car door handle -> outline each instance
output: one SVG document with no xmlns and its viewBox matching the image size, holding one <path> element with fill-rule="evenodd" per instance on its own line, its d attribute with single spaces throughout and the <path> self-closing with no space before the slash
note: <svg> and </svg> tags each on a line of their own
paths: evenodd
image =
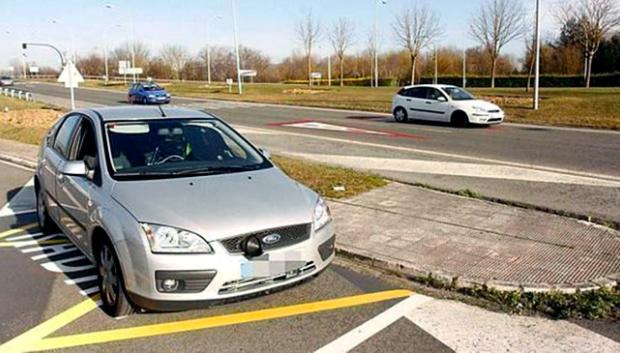
<svg viewBox="0 0 620 353">
<path fill-rule="evenodd" d="M 424 103 L 428 104 L 432 104 L 432 102 L 431 101 L 427 101 Z"/>
<path fill-rule="evenodd" d="M 58 174 L 56 177 L 57 182 L 60 184 L 64 184 L 66 180 L 65 176 L 63 175 L 65 174 Z"/>
<path fill-rule="evenodd" d="M 410 99 L 406 99 L 407 102 L 410 102 L 412 100 Z"/>
</svg>

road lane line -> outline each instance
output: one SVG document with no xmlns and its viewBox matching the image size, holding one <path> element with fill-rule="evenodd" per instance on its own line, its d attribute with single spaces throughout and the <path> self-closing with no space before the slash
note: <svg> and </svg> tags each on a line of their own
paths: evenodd
<svg viewBox="0 0 620 353">
<path fill-rule="evenodd" d="M 350 351 L 369 338 L 373 336 L 401 318 L 407 313 L 420 306 L 434 299 L 420 294 L 414 294 L 402 301 L 350 331 L 314 352 L 317 353 L 337 353 Z"/>
<path fill-rule="evenodd" d="M 0 242 L 0 248 L 3 247 L 18 247 L 36 245 L 50 245 L 67 244 L 69 243 L 65 240 L 60 239 L 56 240 L 47 240 L 39 242 L 35 241 L 13 242 Z"/>
<path fill-rule="evenodd" d="M 11 236 L 12 235 L 20 233 L 33 228 L 38 227 L 38 223 L 32 223 L 27 225 L 26 225 L 19 228 L 16 228 L 5 231 L 0 233 L 0 239 Z"/>
<path fill-rule="evenodd" d="M 5 343 L 0 346 L 0 353 L 13 353 L 26 352 L 30 351 L 32 346 L 40 340 L 98 307 L 97 302 L 100 296 L 93 296 L 55 316 Z"/>
<path fill-rule="evenodd" d="M 595 173 L 583 172 L 561 168 L 549 167 L 538 165 L 515 162 L 505 161 L 492 158 L 478 157 L 452 153 L 442 152 L 406 147 L 367 142 L 330 137 L 311 134 L 305 134 L 269 129 L 265 129 L 233 124 L 234 129 L 241 128 L 253 129 L 257 131 L 276 132 L 276 134 L 315 139 L 326 141 L 341 143 L 399 151 L 423 154 L 433 156 L 451 158 L 488 163 L 525 168 L 537 170 L 553 172 L 571 175 L 595 178 L 613 181 L 620 182 L 620 177 L 609 175 Z"/>
<path fill-rule="evenodd" d="M 46 338 L 36 342 L 29 348 L 36 351 L 48 350 L 125 340 L 178 333 L 232 325 L 283 318 L 351 307 L 408 297 L 413 293 L 408 290 L 391 290 L 378 292 L 320 301 L 286 306 L 254 311 L 165 323 L 146 325 L 134 327 L 56 337 Z"/>
</svg>

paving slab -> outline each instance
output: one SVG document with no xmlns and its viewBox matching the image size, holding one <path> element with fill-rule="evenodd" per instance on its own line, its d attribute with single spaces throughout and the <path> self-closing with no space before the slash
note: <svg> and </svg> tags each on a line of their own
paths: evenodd
<svg viewBox="0 0 620 353">
<path fill-rule="evenodd" d="M 342 252 L 361 257 L 411 275 L 434 275 L 461 285 L 484 284 L 500 289 L 523 289 L 537 291 L 554 289 L 569 292 L 579 289 L 597 288 L 602 285 L 615 285 L 620 277 L 620 232 L 606 227 L 538 211 L 508 206 L 429 190 L 394 182 L 387 186 L 346 200 L 331 200 L 330 204 L 337 226 L 337 246 Z"/>
</svg>

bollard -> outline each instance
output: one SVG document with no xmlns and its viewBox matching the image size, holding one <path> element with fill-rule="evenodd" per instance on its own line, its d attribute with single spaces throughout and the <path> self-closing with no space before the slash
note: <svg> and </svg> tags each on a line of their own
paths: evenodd
<svg viewBox="0 0 620 353">
<path fill-rule="evenodd" d="M 21 100 L 22 98 L 22 93 L 24 93 L 20 90 L 19 92 L 18 90 L 18 99 Z"/>
<path fill-rule="evenodd" d="M 34 99 L 32 99 L 32 95 L 29 91 L 28 93 L 27 91 L 25 99 L 26 101 L 30 101 Z"/>
<path fill-rule="evenodd" d="M 11 98 L 14 98 L 15 90 L 13 89 L 10 90 Z"/>
</svg>

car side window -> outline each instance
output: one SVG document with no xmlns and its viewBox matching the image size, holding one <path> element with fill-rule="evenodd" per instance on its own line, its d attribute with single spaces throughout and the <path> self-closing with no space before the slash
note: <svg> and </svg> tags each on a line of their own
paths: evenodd
<svg viewBox="0 0 620 353">
<path fill-rule="evenodd" d="M 75 141 L 72 150 L 72 160 L 84 160 L 87 165 L 90 169 L 94 169 L 97 163 L 97 143 L 93 126 L 91 122 L 85 117 L 81 122 L 79 129 L 78 137 Z"/>
<path fill-rule="evenodd" d="M 426 99 L 427 93 L 426 94 L 427 88 L 425 87 L 415 87 L 410 89 L 410 94 L 409 96 L 413 98 Z"/>
<path fill-rule="evenodd" d="M 73 115 L 66 118 L 63 122 L 58 131 L 54 140 L 53 148 L 65 158 L 69 158 L 69 150 L 72 138 L 73 138 L 75 130 L 81 118 L 77 115 Z"/>
<path fill-rule="evenodd" d="M 439 97 L 444 97 L 444 96 L 438 89 L 432 88 L 428 88 L 427 91 L 427 99 L 436 100 L 438 100 Z"/>
</svg>

